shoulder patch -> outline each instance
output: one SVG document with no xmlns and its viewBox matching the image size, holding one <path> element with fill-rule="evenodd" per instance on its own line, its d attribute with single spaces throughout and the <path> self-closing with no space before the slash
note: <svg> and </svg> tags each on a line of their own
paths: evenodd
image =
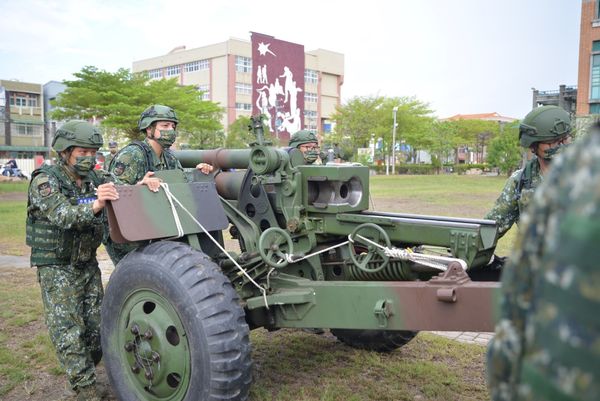
<svg viewBox="0 0 600 401">
<path fill-rule="evenodd" d="M 46 197 L 52 194 L 53 193 L 53 189 L 47 179 L 39 184 L 37 188 L 38 192 L 42 197 Z"/>
<path fill-rule="evenodd" d="M 113 173 L 117 176 L 119 176 L 123 174 L 125 170 L 126 166 L 123 162 L 120 161 L 116 163 Z"/>
</svg>

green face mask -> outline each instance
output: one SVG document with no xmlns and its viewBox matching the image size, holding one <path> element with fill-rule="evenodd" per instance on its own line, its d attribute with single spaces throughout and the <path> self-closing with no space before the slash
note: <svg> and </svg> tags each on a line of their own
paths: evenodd
<svg viewBox="0 0 600 401">
<path fill-rule="evenodd" d="M 82 177 L 86 177 L 94 167 L 96 163 L 96 156 L 80 156 L 76 158 L 75 165 L 73 165 L 74 170 Z"/>
<path fill-rule="evenodd" d="M 319 152 L 315 150 L 309 150 L 304 153 L 304 158 L 307 163 L 310 164 L 314 163 L 317 159 L 319 155 Z"/>
<path fill-rule="evenodd" d="M 160 137 L 155 140 L 165 149 L 169 148 L 175 141 L 177 137 L 177 131 L 175 130 L 162 130 L 157 132 L 161 133 L 160 134 Z"/>
<path fill-rule="evenodd" d="M 554 159 L 557 155 L 564 151 L 569 145 L 570 144 L 562 144 L 545 150 L 544 153 L 543 157 L 545 161 L 549 162 Z"/>
</svg>

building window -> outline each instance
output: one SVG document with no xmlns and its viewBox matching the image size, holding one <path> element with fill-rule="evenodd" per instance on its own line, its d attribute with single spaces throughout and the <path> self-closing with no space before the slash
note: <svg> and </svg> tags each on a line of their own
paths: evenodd
<svg viewBox="0 0 600 401">
<path fill-rule="evenodd" d="M 154 79 L 161 78 L 162 74 L 160 69 L 155 69 L 148 71 L 148 76 L 150 79 Z"/>
<path fill-rule="evenodd" d="M 206 84 L 204 85 L 198 85 L 197 87 L 198 91 L 201 91 L 202 93 L 200 98 L 203 100 L 210 100 L 210 85 Z"/>
<path fill-rule="evenodd" d="M 318 75 L 317 71 L 308 69 L 305 69 L 305 83 L 313 84 L 317 84 L 318 82 Z"/>
<path fill-rule="evenodd" d="M 209 60 L 205 59 L 203 60 L 196 61 L 189 63 L 185 64 L 184 68 L 185 72 L 192 72 L 201 70 L 205 70 L 209 69 Z"/>
<path fill-rule="evenodd" d="M 318 99 L 318 95 L 314 93 L 306 92 L 305 95 L 305 102 L 312 103 L 317 103 Z"/>
<path fill-rule="evenodd" d="M 590 81 L 591 92 L 590 95 L 590 99 L 600 99 L 600 54 L 593 54 L 592 57 L 592 63 Z"/>
<path fill-rule="evenodd" d="M 12 125 L 12 131 L 15 135 L 20 136 L 42 136 L 42 126 L 38 125 L 23 123 L 16 123 Z"/>
<path fill-rule="evenodd" d="M 178 65 L 176 66 L 171 66 L 167 67 L 166 76 L 168 77 L 175 76 L 180 74 L 180 66 Z"/>
<path fill-rule="evenodd" d="M 593 103 L 595 104 L 590 104 L 589 114 L 600 114 L 600 103 Z"/>
<path fill-rule="evenodd" d="M 252 93 L 252 86 L 251 84 L 241 83 L 236 83 L 235 85 L 235 89 L 237 94 L 247 95 L 251 95 Z"/>
<path fill-rule="evenodd" d="M 33 107 L 38 107 L 38 101 L 37 97 L 32 96 L 28 98 L 28 106 Z"/>
<path fill-rule="evenodd" d="M 236 109 L 238 110 L 247 111 L 251 111 L 252 109 L 252 105 L 248 103 L 236 103 Z"/>
<path fill-rule="evenodd" d="M 235 67 L 237 72 L 244 72 L 251 73 L 252 71 L 252 59 L 247 57 L 240 56 L 236 56 L 235 61 Z"/>
<path fill-rule="evenodd" d="M 10 105 L 13 106 L 26 107 L 27 105 L 28 96 L 23 94 L 16 94 L 12 93 L 10 97 Z"/>
<path fill-rule="evenodd" d="M 316 118 L 317 116 L 317 111 L 311 110 L 304 110 L 304 116 L 308 118 Z"/>
</svg>

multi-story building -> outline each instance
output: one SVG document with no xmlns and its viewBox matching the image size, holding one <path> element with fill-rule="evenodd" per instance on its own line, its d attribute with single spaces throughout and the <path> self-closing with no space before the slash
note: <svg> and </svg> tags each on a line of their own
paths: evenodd
<svg viewBox="0 0 600 401">
<path fill-rule="evenodd" d="M 64 83 L 56 81 L 50 81 L 43 85 L 43 92 L 44 98 L 43 103 L 45 120 L 44 118 L 44 135 L 47 144 L 50 144 L 58 127 L 63 123 L 54 119 L 53 120 L 51 113 L 54 108 L 51 103 L 61 93 L 65 91 L 67 87 Z"/>
<path fill-rule="evenodd" d="M 595 114 L 600 114 L 600 0 L 582 0 L 579 54 L 578 83 L 576 114 L 579 118 Z"/>
<path fill-rule="evenodd" d="M 252 99 L 254 76 L 252 69 L 252 53 L 251 42 L 238 39 L 230 39 L 224 42 L 193 49 L 177 48 L 165 55 L 133 62 L 132 72 L 147 72 L 151 79 L 176 78 L 181 85 L 195 85 L 202 94 L 203 99 L 217 102 L 225 110 L 222 121 L 225 129 L 240 116 L 250 116 L 253 108 Z M 344 56 L 339 53 L 320 49 L 305 52 L 304 101 L 304 128 L 323 134 L 333 131 L 333 124 L 330 117 L 341 102 L 341 90 L 344 74 Z"/>
<path fill-rule="evenodd" d="M 43 98 L 42 84 L 22 82 L 11 80 L 0 80 L 0 160 L 12 158 L 17 159 L 32 159 L 36 156 L 45 158 L 48 154 L 48 145 L 44 137 L 44 112 L 42 103 Z"/>
<path fill-rule="evenodd" d="M 532 88 L 532 108 L 535 108 L 539 106 L 544 106 L 551 105 L 558 106 L 571 113 L 576 113 L 577 97 L 577 86 L 572 86 L 560 85 L 558 90 L 539 90 L 535 88 Z"/>
</svg>

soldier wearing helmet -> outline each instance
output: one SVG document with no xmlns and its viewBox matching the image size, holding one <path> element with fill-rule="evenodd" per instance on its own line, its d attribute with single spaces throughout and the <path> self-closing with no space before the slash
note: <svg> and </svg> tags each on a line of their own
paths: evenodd
<svg viewBox="0 0 600 401">
<path fill-rule="evenodd" d="M 95 365 L 99 364 L 102 354 L 100 343 L 100 306 L 103 295 L 102 283 L 96 255 L 103 229 L 101 212 L 107 201 L 118 199 L 118 194 L 108 174 L 101 170 L 94 170 L 96 152 L 103 144 L 102 137 L 97 129 L 86 121 L 69 121 L 59 128 L 51 145 L 60 157 L 57 165 L 45 165 L 33 172 L 28 192 L 28 202 L 26 228 L 26 242 L 31 248 L 31 266 L 37 266 L 38 277 L 41 288 L 46 324 L 59 360 L 66 372 L 71 386 L 78 395 L 78 400 L 100 400 L 100 395 L 96 385 Z"/>
<path fill-rule="evenodd" d="M 306 130 L 302 130 L 293 134 L 289 142 L 289 147 L 294 147 L 298 149 L 303 153 L 306 164 L 312 164 L 316 162 L 319 156 L 319 150 L 318 140 L 316 136 L 313 132 Z"/>
<path fill-rule="evenodd" d="M 524 117 L 519 128 L 520 145 L 531 150 L 533 157 L 525 164 L 524 168 L 515 171 L 507 181 L 503 190 L 490 211 L 484 218 L 497 221 L 499 237 L 503 236 L 519 219 L 524 210 L 528 205 L 535 190 L 541 183 L 544 175 L 548 170 L 551 162 L 555 155 L 570 141 L 572 129 L 570 114 L 561 108 L 556 106 L 543 106 L 534 109 Z"/>
<path fill-rule="evenodd" d="M 136 183 L 147 174 L 153 175 L 155 171 L 176 169 L 183 170 L 182 166 L 170 150 L 177 137 L 177 127 L 179 120 L 174 110 L 170 107 L 163 105 L 152 105 L 143 111 L 138 122 L 138 130 L 145 135 L 144 141 L 133 141 L 118 152 L 112 160 L 109 166 L 109 171 L 114 174 L 119 180 L 132 185 Z M 111 259 L 115 265 L 128 253 L 142 244 L 139 243 L 117 244 L 112 241 L 109 236 L 105 236 L 104 242 Z M 200 163 L 195 167 L 206 175 L 214 169 L 210 164 Z"/>
<path fill-rule="evenodd" d="M 118 150 L 118 145 L 116 141 L 110 141 L 109 144 L 109 154 L 105 157 L 104 166 L 104 170 L 108 170 L 110 163 L 110 162 L 114 157 Z"/>
</svg>

